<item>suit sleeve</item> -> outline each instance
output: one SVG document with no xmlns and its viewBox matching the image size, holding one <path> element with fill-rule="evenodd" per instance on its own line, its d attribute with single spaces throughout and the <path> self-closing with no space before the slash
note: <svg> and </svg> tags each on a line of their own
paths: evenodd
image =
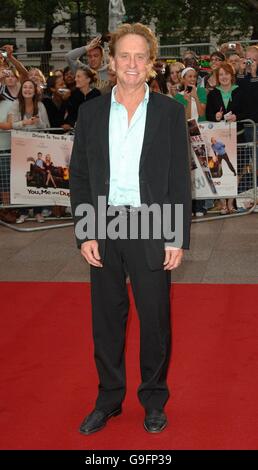
<svg viewBox="0 0 258 470">
<path fill-rule="evenodd" d="M 85 116 L 85 109 L 83 105 L 79 110 L 79 114 L 76 127 L 75 136 L 71 158 L 70 167 L 70 180 L 69 178 L 70 191 L 71 207 L 75 225 L 85 216 L 85 214 L 80 216 L 75 215 L 76 208 L 81 204 L 88 204 L 92 205 L 91 189 L 90 185 L 88 164 L 87 145 L 86 132 L 87 134 L 87 128 Z M 78 248 L 80 248 L 82 243 L 88 240 L 86 234 L 84 238 L 75 236 Z"/>
<path fill-rule="evenodd" d="M 175 221 L 175 204 L 180 204 L 183 211 L 183 237 L 182 242 L 178 248 L 189 249 L 192 206 L 191 187 L 190 164 L 190 152 L 189 137 L 184 107 L 180 106 L 178 112 L 174 130 L 171 133 L 172 137 L 171 142 L 171 160 L 168 185 L 169 189 L 169 197 L 171 206 L 172 214 L 171 220 L 174 221 L 174 230 L 176 230 L 176 224 L 181 223 L 177 216 Z M 165 239 L 166 246 L 168 246 L 171 240 Z M 172 246 L 176 246 L 175 242 Z"/>
</svg>

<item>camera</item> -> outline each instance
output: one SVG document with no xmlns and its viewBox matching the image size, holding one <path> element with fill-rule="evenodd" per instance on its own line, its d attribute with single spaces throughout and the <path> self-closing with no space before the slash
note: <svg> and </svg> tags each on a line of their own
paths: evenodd
<svg viewBox="0 0 258 470">
<path fill-rule="evenodd" d="M 234 49 L 235 50 L 237 45 L 235 44 L 237 43 L 228 43 L 228 48 L 230 49 Z"/>
<path fill-rule="evenodd" d="M 9 77 L 11 73 L 10 70 L 6 69 L 4 69 L 2 73 L 3 73 L 4 76 Z"/>
<path fill-rule="evenodd" d="M 246 64 L 247 66 L 251 66 L 253 64 L 253 60 L 250 58 L 249 57 L 246 61 Z"/>
<path fill-rule="evenodd" d="M 2 57 L 7 58 L 7 52 L 5 50 L 1 49 L 0 50 L 0 55 L 1 53 Z"/>
<path fill-rule="evenodd" d="M 62 94 L 66 93 L 68 90 L 67 88 L 58 88 L 58 92 Z"/>
</svg>

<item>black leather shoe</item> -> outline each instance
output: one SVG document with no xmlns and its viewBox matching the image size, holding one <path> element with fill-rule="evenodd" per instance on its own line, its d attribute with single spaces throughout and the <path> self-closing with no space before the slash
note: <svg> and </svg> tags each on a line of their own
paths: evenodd
<svg viewBox="0 0 258 470">
<path fill-rule="evenodd" d="M 105 426 L 107 421 L 112 417 L 119 415 L 122 411 L 122 410 L 121 406 L 115 410 L 107 414 L 107 413 L 99 409 L 95 409 L 85 418 L 80 427 L 79 432 L 86 435 L 96 432 L 100 430 Z"/>
<path fill-rule="evenodd" d="M 153 433 L 158 433 L 165 429 L 165 428 L 168 424 L 166 415 L 163 410 L 151 409 L 150 410 L 146 410 L 146 413 L 144 423 L 144 427 L 148 432 Z"/>
</svg>

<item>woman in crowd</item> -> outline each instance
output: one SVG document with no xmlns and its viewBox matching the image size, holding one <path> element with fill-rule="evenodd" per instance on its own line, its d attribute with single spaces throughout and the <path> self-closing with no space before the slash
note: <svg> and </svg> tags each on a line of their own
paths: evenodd
<svg viewBox="0 0 258 470">
<path fill-rule="evenodd" d="M 66 88 L 64 82 L 63 78 L 55 75 L 52 76 L 47 79 L 47 96 L 42 99 L 42 101 L 47 111 L 48 116 L 51 128 L 57 128 L 62 127 L 66 130 L 70 130 L 71 126 L 65 122 L 68 113 L 67 100 L 71 94 L 70 90 Z"/>
<path fill-rule="evenodd" d="M 197 86 L 197 73 L 195 69 L 191 67 L 186 67 L 181 73 L 181 81 L 183 90 L 175 95 L 174 99 L 180 102 L 185 106 L 186 110 L 186 115 L 187 119 L 194 119 L 197 121 L 205 121 L 206 99 L 206 92 L 205 88 Z M 206 212 L 204 200 L 193 200 L 192 209 L 193 214 L 199 217 L 203 216 Z"/>
<path fill-rule="evenodd" d="M 175 62 L 170 64 L 166 65 L 165 76 L 165 78 L 167 82 L 168 93 L 169 95 L 174 97 L 178 92 L 181 88 L 181 73 L 182 71 L 185 67 L 183 63 L 179 62 Z"/>
<path fill-rule="evenodd" d="M 148 81 L 148 84 L 150 88 L 150 91 L 163 94 L 168 94 L 168 90 L 166 81 L 164 76 L 162 73 L 158 72 L 155 76 L 151 77 Z"/>
<path fill-rule="evenodd" d="M 206 90 L 202 87 L 197 86 L 197 73 L 193 67 L 187 67 L 181 72 L 181 76 L 182 90 L 176 94 L 174 98 L 185 106 L 186 110 L 186 115 L 187 119 L 195 119 L 198 121 L 205 121 L 206 100 L 207 102 Z"/>
<path fill-rule="evenodd" d="M 44 75 L 40 69 L 39 68 L 35 68 L 33 67 L 28 71 L 27 78 L 35 83 L 36 83 L 37 87 L 38 94 L 42 97 L 44 93 L 47 85 L 46 84 L 46 79 Z"/>
<path fill-rule="evenodd" d="M 45 156 L 44 168 L 46 172 L 47 176 L 46 181 L 46 186 L 49 186 L 50 181 L 55 189 L 57 187 L 53 177 L 52 174 L 54 165 L 53 164 L 50 153 Z"/>
<path fill-rule="evenodd" d="M 18 99 L 14 101 L 8 115 L 8 120 L 11 124 L 13 129 L 48 128 L 50 127 L 48 118 L 47 113 L 45 107 L 43 103 L 39 101 L 39 96 L 36 84 L 31 80 L 26 80 L 22 85 L 18 95 Z"/>
<path fill-rule="evenodd" d="M 10 204 L 10 160 L 11 138 L 11 133 L 6 131 L 11 129 L 11 123 L 7 121 L 8 114 L 12 106 L 13 102 L 16 98 L 19 91 L 20 85 L 18 72 L 12 68 L 1 69 L 0 76 L 1 83 L 0 90 L 0 198 L 2 203 L 6 204 Z M 14 221 L 15 214 L 10 209 L 1 211 L 1 218 L 4 214 L 6 222 Z"/>
<path fill-rule="evenodd" d="M 206 113 L 208 121 L 220 122 L 220 121 L 225 120 L 228 122 L 236 122 L 245 119 L 245 101 L 243 92 L 239 86 L 235 84 L 235 71 L 230 63 L 222 62 L 216 70 L 216 75 L 218 86 L 208 94 Z M 234 199 L 230 198 L 229 200 L 221 199 L 221 214 L 225 214 L 234 212 Z M 244 129 L 238 126 L 238 142 L 244 142 Z M 233 174 L 236 174 L 235 169 Z"/>
<path fill-rule="evenodd" d="M 89 100 L 101 95 L 100 91 L 92 86 L 96 81 L 97 77 L 96 72 L 86 66 L 81 66 L 77 69 L 75 77 L 76 85 L 76 90 L 72 91 L 71 96 L 68 100 L 68 112 L 67 123 L 74 127 L 77 119 L 79 107 L 82 103 Z"/>
<path fill-rule="evenodd" d="M 55 69 L 53 72 L 53 76 L 55 76 L 59 78 L 62 78 L 64 81 L 64 73 L 62 69 Z"/>
<path fill-rule="evenodd" d="M 207 93 L 214 89 L 217 85 L 216 71 L 219 66 L 221 62 L 225 61 L 225 57 L 224 54 L 219 51 L 214 51 L 210 56 L 210 63 L 211 73 L 205 77 L 204 78 L 204 85 L 206 89 Z"/>
<path fill-rule="evenodd" d="M 12 101 L 6 99 L 0 94 L 0 207 L 2 203 L 4 205 L 10 204 L 10 159 L 11 139 L 10 132 L 6 132 L 11 129 L 11 125 L 7 121 L 7 116 L 11 106 L 12 106 Z M 7 222 L 15 222 L 15 214 L 9 209 L 0 209 L 0 218 Z"/>
<path fill-rule="evenodd" d="M 50 127 L 46 110 L 43 103 L 40 102 L 36 84 L 31 80 L 26 80 L 22 85 L 18 95 L 18 99 L 14 101 L 8 115 L 8 121 L 13 129 L 42 129 Z M 20 209 L 20 215 L 16 222 L 19 223 L 23 223 L 28 216 L 28 209 Z M 34 209 L 36 216 L 36 220 L 40 223 L 45 221 L 41 214 L 42 208 L 38 207 Z"/>
</svg>

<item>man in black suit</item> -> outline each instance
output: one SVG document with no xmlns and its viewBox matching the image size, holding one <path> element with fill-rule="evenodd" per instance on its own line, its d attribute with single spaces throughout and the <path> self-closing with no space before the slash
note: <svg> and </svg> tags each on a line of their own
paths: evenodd
<svg viewBox="0 0 258 470">
<path fill-rule="evenodd" d="M 138 397 L 145 410 L 144 428 L 151 433 L 161 432 L 168 425 L 164 407 L 169 397 L 166 379 L 170 356 L 171 339 L 170 328 L 170 272 L 182 262 L 183 250 L 189 247 L 191 213 L 191 198 L 188 142 L 185 115 L 183 106 L 170 98 L 156 93 L 150 93 L 146 81 L 150 75 L 157 50 L 157 42 L 150 29 L 140 23 L 132 25 L 124 24 L 113 34 L 110 46 L 110 64 L 117 76 L 117 84 L 110 93 L 82 105 L 80 109 L 70 167 L 70 185 L 72 209 L 74 214 L 77 243 L 82 255 L 91 266 L 92 310 L 95 359 L 99 377 L 99 390 L 94 410 L 85 418 L 80 428 L 81 433 L 90 434 L 103 428 L 110 417 L 120 414 L 122 410 L 121 406 L 125 396 L 125 369 L 124 358 L 125 334 L 129 304 L 125 276 L 129 274 L 140 322 L 141 338 L 140 361 L 142 382 L 138 390 Z M 122 226 L 126 222 L 126 233 L 116 238 L 107 227 L 107 236 L 100 236 L 98 230 L 107 216 L 107 223 L 114 227 L 118 218 Z M 155 206 L 148 236 L 143 237 L 141 230 L 147 227 L 140 208 Z M 182 236 L 175 236 L 165 230 L 158 237 L 153 227 L 157 217 L 159 226 L 168 225 Z M 94 208 L 95 218 L 90 223 L 85 214 L 85 203 Z M 162 209 L 164 204 L 169 208 L 169 214 L 158 217 L 157 207 Z M 130 230 L 138 221 L 137 236 L 132 236 Z M 99 207 L 100 195 L 107 205 L 108 210 Z M 174 219 L 180 204 L 182 217 Z M 87 218 L 88 225 L 89 231 L 82 230 Z"/>
</svg>

